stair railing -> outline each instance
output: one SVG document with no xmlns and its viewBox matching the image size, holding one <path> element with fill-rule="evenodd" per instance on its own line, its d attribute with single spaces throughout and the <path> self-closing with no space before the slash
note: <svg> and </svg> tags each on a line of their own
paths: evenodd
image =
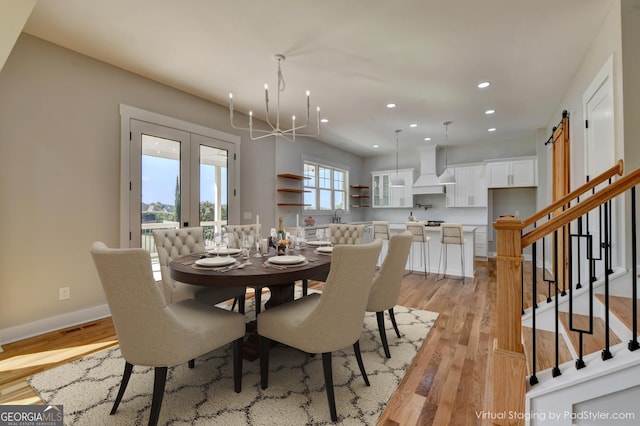
<svg viewBox="0 0 640 426">
<path fill-rule="evenodd" d="M 526 390 L 527 367 L 522 345 L 522 315 L 523 302 L 522 273 L 523 249 L 531 245 L 534 262 L 532 267 L 533 293 L 533 327 L 535 331 L 535 311 L 537 291 L 536 242 L 547 237 L 553 238 L 553 281 L 555 285 L 556 337 L 556 365 L 552 372 L 554 377 L 560 374 L 558 366 L 558 294 L 562 294 L 560 287 L 571 290 L 573 265 L 568 265 L 569 287 L 559 283 L 559 263 L 566 260 L 557 257 L 565 250 L 558 250 L 558 233 L 567 231 L 570 254 L 572 250 L 572 239 L 586 239 L 587 255 L 591 256 L 592 236 L 582 232 L 582 220 L 591 211 L 604 208 L 604 240 L 601 245 L 606 252 L 601 256 L 605 264 L 605 293 L 608 293 L 608 275 L 610 271 L 611 249 L 611 200 L 626 191 L 631 190 L 632 207 L 633 259 L 634 277 L 636 276 L 635 239 L 635 186 L 640 184 L 640 168 L 612 183 L 610 178 L 623 173 L 623 163 L 621 159 L 616 165 L 525 220 L 521 220 L 510 216 L 501 217 L 494 225 L 497 232 L 497 253 L 496 257 L 497 279 L 497 333 L 494 345 L 493 406 L 496 413 L 524 413 L 524 398 Z M 633 337 L 629 344 L 630 351 L 637 348 L 636 302 L 634 298 Z M 530 378 L 530 385 L 537 383 L 535 349 L 533 355 L 533 373 Z M 589 256 L 589 291 L 593 275 L 592 260 Z M 594 188 L 608 180 L 610 185 L 596 192 Z M 578 234 L 568 234 L 569 228 L 576 227 L 577 220 Z M 546 216 L 548 220 L 539 226 L 536 222 Z M 588 330 L 579 330 L 582 343 L 582 333 L 589 333 L 593 326 Z M 608 341 L 602 359 L 607 359 Z M 590 196 L 581 200 L 580 197 L 590 191 Z M 530 226 L 534 228 L 525 233 L 524 229 Z M 535 332 L 532 340 L 535 346 Z M 562 208 L 560 213 L 552 214 Z M 581 368 L 578 361 L 576 367 Z"/>
</svg>

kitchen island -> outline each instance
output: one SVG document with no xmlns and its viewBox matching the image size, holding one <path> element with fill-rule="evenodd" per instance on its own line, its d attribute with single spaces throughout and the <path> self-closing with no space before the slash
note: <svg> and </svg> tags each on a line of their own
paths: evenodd
<svg viewBox="0 0 640 426">
<path fill-rule="evenodd" d="M 464 264 L 465 268 L 464 277 L 474 277 L 475 273 L 475 236 L 476 226 L 463 226 L 464 244 Z M 426 235 L 430 238 L 429 245 L 427 266 L 427 271 L 433 273 L 437 273 L 441 247 L 439 226 L 425 226 Z M 449 245 L 447 255 L 447 276 L 461 276 L 460 247 L 455 245 Z M 421 252 L 420 243 L 415 242 L 413 246 L 407 262 L 407 269 L 413 270 L 416 274 L 424 271 L 422 251 Z M 396 234 L 406 231 L 406 223 L 390 223 L 390 229 L 391 235 Z M 386 255 L 387 245 L 384 241 L 382 251 L 381 260 Z M 444 268 L 444 257 L 442 263 L 442 268 Z"/>
</svg>

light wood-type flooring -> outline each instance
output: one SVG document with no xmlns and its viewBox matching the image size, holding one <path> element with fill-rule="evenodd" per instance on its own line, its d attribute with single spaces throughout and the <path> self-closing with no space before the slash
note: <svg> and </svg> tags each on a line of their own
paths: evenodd
<svg viewBox="0 0 640 426">
<path fill-rule="evenodd" d="M 389 402 L 378 424 L 386 426 L 397 425 L 488 425 L 491 421 L 482 419 L 482 412 L 490 413 L 492 402 L 492 346 L 496 331 L 495 306 L 495 262 L 477 261 L 475 278 L 466 278 L 464 282 L 452 276 L 436 282 L 436 273 L 425 277 L 420 273 L 407 274 L 404 278 L 398 304 L 436 312 L 440 315 L 397 391 Z M 57 366 L 117 343 L 111 319 L 97 321 L 6 345 L 0 356 L 0 404 L 37 404 L 42 402 L 25 381 L 32 374 Z M 313 283 L 320 288 L 321 283 Z"/>
</svg>

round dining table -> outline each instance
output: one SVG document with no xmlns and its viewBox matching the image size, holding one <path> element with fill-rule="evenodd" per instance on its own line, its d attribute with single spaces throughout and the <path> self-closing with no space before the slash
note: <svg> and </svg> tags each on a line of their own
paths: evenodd
<svg viewBox="0 0 640 426">
<path fill-rule="evenodd" d="M 280 265 L 273 265 L 267 261 L 269 257 L 250 257 L 251 264 L 247 264 L 240 257 L 231 269 L 204 267 L 196 264 L 196 260 L 212 255 L 205 253 L 193 254 L 176 258 L 169 264 L 170 275 L 174 280 L 185 283 L 202 286 L 252 287 L 259 291 L 264 287 L 268 287 L 271 295 L 269 299 L 265 304 L 266 309 L 294 300 L 294 294 L 295 282 L 299 280 L 312 280 L 325 281 L 330 270 L 331 256 L 318 253 L 312 248 L 291 251 L 290 255 L 299 255 L 304 256 L 306 260 L 300 264 Z M 256 326 L 255 321 L 250 321 L 247 325 L 248 334 L 243 347 L 243 358 L 252 361 L 259 357 L 259 342 L 255 332 Z"/>
<path fill-rule="evenodd" d="M 228 270 L 198 266 L 195 261 L 208 254 L 195 254 L 179 257 L 170 262 L 170 276 L 177 281 L 194 285 L 205 286 L 269 288 L 271 296 L 264 308 L 269 308 L 293 300 L 295 282 L 299 280 L 312 280 L 325 281 L 330 269 L 331 256 L 319 254 L 312 248 L 291 251 L 289 255 L 300 255 L 305 257 L 306 261 L 299 265 L 273 265 L 267 261 L 269 257 L 250 257 L 251 264 L 244 264 L 240 269 L 237 265 Z M 238 258 L 238 262 L 244 263 L 242 259 Z"/>
</svg>

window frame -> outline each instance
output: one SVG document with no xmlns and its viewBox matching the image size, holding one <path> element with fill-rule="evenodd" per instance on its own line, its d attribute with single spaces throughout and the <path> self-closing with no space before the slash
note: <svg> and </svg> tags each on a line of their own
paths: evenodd
<svg viewBox="0 0 640 426">
<path fill-rule="evenodd" d="M 305 179 L 304 184 L 304 190 L 311 191 L 312 194 L 315 194 L 315 208 L 305 206 L 304 211 L 316 214 L 331 213 L 338 209 L 342 209 L 345 213 L 349 211 L 348 195 L 349 179 L 349 169 L 343 166 L 328 164 L 324 162 L 312 159 L 303 159 L 303 173 L 306 177 L 306 166 L 311 166 L 315 167 L 315 175 L 313 179 Z M 320 200 L 320 190 L 326 191 L 330 191 L 331 204 L 331 208 L 322 210 Z M 321 185 L 320 169 L 326 169 L 330 171 L 330 188 Z M 335 172 L 343 173 L 342 189 L 336 189 L 335 185 L 336 181 Z M 336 207 L 336 194 L 342 194 L 343 207 Z"/>
</svg>

